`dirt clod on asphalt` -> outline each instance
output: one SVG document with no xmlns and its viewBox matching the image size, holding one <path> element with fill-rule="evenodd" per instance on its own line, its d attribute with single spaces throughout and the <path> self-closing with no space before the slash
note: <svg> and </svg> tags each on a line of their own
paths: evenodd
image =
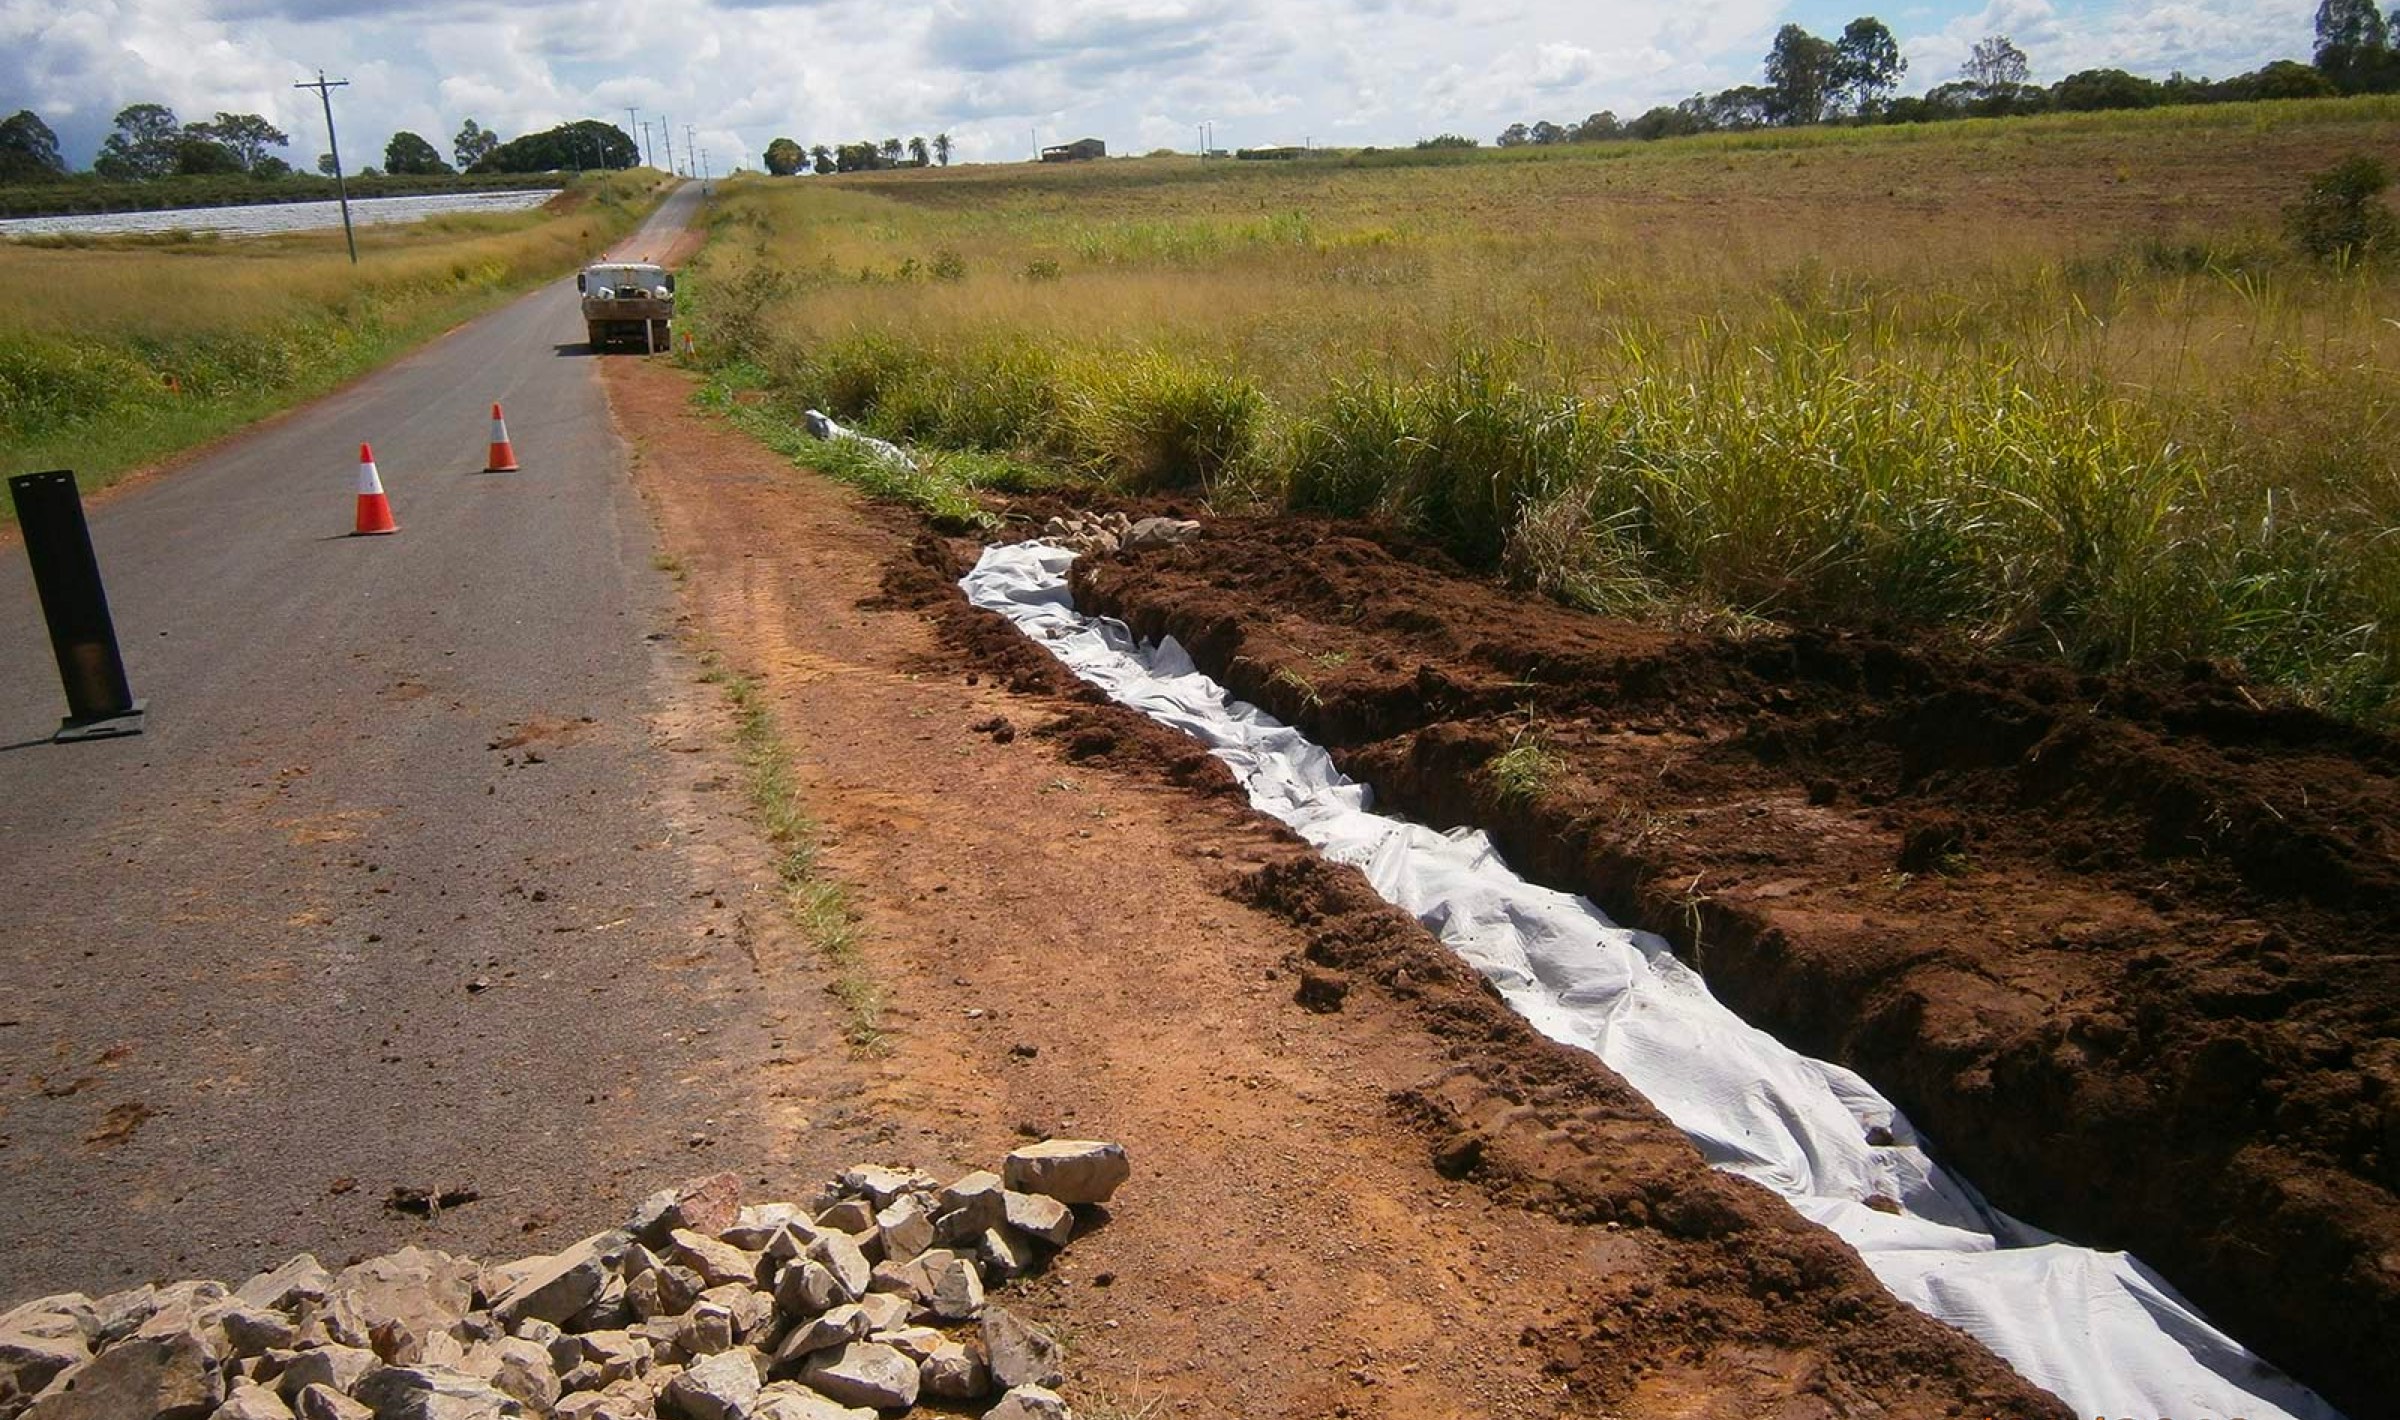
<svg viewBox="0 0 2400 1420">
<path fill-rule="evenodd" d="M 2007 1210 L 2088 1244 L 2132 1249 L 2243 1341 L 2359 1415 L 2385 1408 L 2400 1378 L 2400 968 L 2400 743 L 2266 698 L 2203 664 L 2166 678 L 2092 675 L 1903 641 L 1801 631 L 1739 640 L 1673 633 L 1570 611 L 1463 574 L 1433 554 L 1357 527 L 1272 520 L 1216 525 L 1193 546 L 1079 560 L 1077 605 L 1180 640 L 1237 694 L 1304 728 L 1390 808 L 1434 825 L 1486 827 L 1518 869 L 1673 940 L 1727 1004 L 1796 1048 L 1853 1066 L 1905 1107 L 1942 1155 Z"/>
<path fill-rule="evenodd" d="M 950 1157 L 906 1160 L 939 1171 L 1052 1131 L 1118 1139 L 1141 1161 L 1144 1207 L 1113 1219 L 1025 1291 L 1077 1347 L 1079 1383 L 1129 1413 L 1240 1417 L 1659 1416 L 2065 1416 L 1972 1340 L 1891 1299 L 1848 1250 L 1761 1189 L 1710 1171 L 1680 1133 L 1595 1059 L 1542 1040 L 1421 927 L 1247 807 L 1224 768 L 1189 741 L 1099 697 L 998 617 L 969 609 L 953 583 L 975 550 L 793 467 L 690 406 L 688 378 L 653 362 L 622 360 L 604 370 L 668 553 L 683 570 L 693 635 L 757 685 L 793 755 L 800 801 L 822 826 L 822 869 L 847 887 L 865 966 L 886 995 L 879 1054 L 809 1065 L 788 1126 L 801 1150 L 820 1119 L 892 1118 L 941 1143 Z M 1299 1000 L 1310 972 L 1345 982 L 1335 1011 Z M 829 1107 L 822 1077 L 856 1074 L 855 1092 Z M 816 990 L 795 962 L 791 991 Z"/>
</svg>

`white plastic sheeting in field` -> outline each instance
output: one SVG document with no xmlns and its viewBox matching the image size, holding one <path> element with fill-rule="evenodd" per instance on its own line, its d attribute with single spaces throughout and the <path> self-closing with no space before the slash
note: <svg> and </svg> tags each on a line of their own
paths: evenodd
<svg viewBox="0 0 2400 1420">
<path fill-rule="evenodd" d="M 1791 1051 L 1724 1008 L 1661 938 L 1615 926 L 1589 900 L 1530 884 L 1509 870 L 1482 832 L 1443 833 L 1369 811 L 1369 789 L 1341 775 L 1325 751 L 1200 673 L 1175 641 L 1143 646 L 1121 622 L 1077 614 L 1065 578 L 1074 553 L 1042 542 L 989 548 L 961 584 L 971 603 L 1004 614 L 1081 677 L 1123 703 L 1202 740 L 1241 780 L 1253 805 L 1290 826 L 1332 859 L 1359 867 L 1383 896 L 1413 914 L 1495 985 L 1511 1005 L 1545 1035 L 1596 1053 L 1689 1135 L 1712 1164 L 1765 1185 L 1856 1248 L 1882 1282 L 1905 1301 L 1976 1336 L 2021 1373 L 2084 1415 L 2170 1417 L 2180 1420 L 2340 1420 L 2332 1408 L 2215 1329 L 2131 1256 L 2073 1246 L 2005 1216 L 1929 1158 L 1905 1118 L 1856 1073 Z M 1897 1216 L 1866 1206 L 1875 1194 L 1900 1202 Z M 1891 1145 L 1866 1142 L 1876 1127 L 1890 1132 Z"/>
</svg>

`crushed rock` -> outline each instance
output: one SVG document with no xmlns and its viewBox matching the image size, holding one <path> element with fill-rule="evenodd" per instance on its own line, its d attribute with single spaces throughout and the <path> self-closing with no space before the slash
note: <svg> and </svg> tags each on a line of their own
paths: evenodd
<svg viewBox="0 0 2400 1420">
<path fill-rule="evenodd" d="M 553 1254 L 491 1264 L 413 1246 L 332 1272 L 306 1252 L 231 1289 L 210 1280 L 144 1287 L 95 1299 L 78 1293 L 42 1297 L 0 1312 L 0 1420 L 836 1420 L 901 1416 L 923 1398 L 1008 1419 L 1071 1420 L 1072 1410 L 1050 1389 L 1064 1381 L 1063 1351 L 1051 1335 L 987 1300 L 987 1288 L 1042 1269 L 1075 1232 L 1074 1205 L 1106 1201 L 1130 1170 L 1117 1144 L 1056 1140 L 1012 1153 L 998 1172 L 972 1172 L 945 1184 L 917 1170 L 861 1165 L 844 1172 L 812 1203 L 741 1203 L 739 1178 L 722 1173 L 649 1196 L 624 1223 Z"/>
</svg>

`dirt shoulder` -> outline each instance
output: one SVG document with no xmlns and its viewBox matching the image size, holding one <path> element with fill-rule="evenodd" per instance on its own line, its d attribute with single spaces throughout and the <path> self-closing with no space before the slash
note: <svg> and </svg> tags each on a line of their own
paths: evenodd
<svg viewBox="0 0 2400 1420">
<path fill-rule="evenodd" d="M 658 362 L 608 360 L 603 373 L 669 554 L 683 566 L 693 635 L 760 684 L 795 758 L 802 800 L 823 825 L 825 869 L 850 887 L 867 963 L 888 994 L 882 1052 L 824 1065 L 860 1081 L 846 1114 L 895 1120 L 894 1161 L 953 1170 L 1033 1134 L 1060 1131 L 1122 1140 L 1137 1166 L 1110 1222 L 1021 1298 L 1070 1339 L 1077 1399 L 1100 1412 L 1241 1416 L 1849 1415 L 2064 1415 L 1973 1342 L 1891 1300 L 1847 1249 L 1763 1191 L 1709 1171 L 1675 1129 L 1594 1059 L 1541 1041 L 1416 924 L 1246 807 L 1220 769 L 1186 741 L 1088 693 L 1004 622 L 968 608 L 951 583 L 973 549 L 929 536 L 690 409 L 688 380 Z"/>
<path fill-rule="evenodd" d="M 1336 525 L 1278 521 L 1222 524 L 1191 548 L 1078 564 L 1077 604 L 1125 618 L 1144 636 L 1174 634 L 1237 693 L 1306 728 L 1388 805 L 1431 824 L 1487 827 L 1520 870 L 1672 939 L 1731 1007 L 1795 1047 L 1855 1067 L 1903 1105 L 1943 1154 L 2006 1209 L 2082 1242 L 2134 1250 L 2237 1336 L 2357 1414 L 2378 1413 L 2400 1389 L 2400 1201 L 2400 856 L 2400 743 L 2260 700 L 2203 665 L 2170 682 L 2090 675 L 1869 638 L 1799 634 L 1739 640 L 1681 636 L 1567 611 L 1457 573 L 1435 555 Z"/>
</svg>

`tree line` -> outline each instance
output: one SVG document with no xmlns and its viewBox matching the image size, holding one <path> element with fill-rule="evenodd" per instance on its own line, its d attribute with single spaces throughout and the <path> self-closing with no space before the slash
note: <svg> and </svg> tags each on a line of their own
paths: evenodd
<svg viewBox="0 0 2400 1420">
<path fill-rule="evenodd" d="M 779 137 L 768 144 L 762 157 L 768 173 L 778 176 L 856 172 L 905 167 L 949 166 L 954 142 L 946 132 L 937 134 L 929 141 L 920 135 L 904 141 L 898 138 L 806 147 L 789 138 Z"/>
<path fill-rule="evenodd" d="M 1908 65 L 1888 27 L 1871 15 L 1855 19 L 1832 41 L 1794 24 L 1782 26 L 1763 62 L 1762 81 L 1655 107 L 1628 122 L 1605 110 L 1576 123 L 1514 123 L 1495 140 L 1503 147 L 1682 136 L 1705 132 L 1830 123 L 1918 123 L 1950 119 L 2394 92 L 2400 91 L 2400 7 L 2385 15 L 2373 0 L 2320 0 L 2313 65 L 2283 59 L 2223 81 L 2176 74 L 2158 81 L 2113 68 L 2085 69 L 2045 86 L 2033 84 L 2027 57 L 2005 34 L 1988 36 L 1977 43 L 1956 77 L 1913 97 L 1896 92 Z M 1418 148 L 1474 147 L 1478 141 L 1454 133 L 1419 141 Z"/>
<path fill-rule="evenodd" d="M 261 115 L 219 112 L 212 120 L 184 125 L 165 105 L 139 102 L 120 111 L 93 164 L 92 173 L 108 180 L 133 181 L 180 175 L 207 176 L 238 174 L 271 179 L 290 174 L 290 164 L 265 150 L 288 144 L 289 137 Z M 71 175 L 54 131 L 32 110 L 21 110 L 0 123 L 0 182 L 19 183 L 59 180 Z"/>
<path fill-rule="evenodd" d="M 293 175 L 292 165 L 268 149 L 289 146 L 289 136 L 261 115 L 219 112 L 209 121 L 184 123 L 165 104 L 135 103 L 120 110 L 89 171 L 94 178 L 117 182 L 145 182 L 174 177 L 239 176 L 270 182 Z M 423 176 L 455 173 L 531 173 L 573 168 L 620 169 L 637 165 L 642 157 L 633 140 L 614 124 L 587 119 L 505 141 L 470 117 L 452 140 L 451 163 L 423 136 L 406 130 L 394 134 L 385 147 L 383 167 L 367 166 L 359 174 Z M 63 181 L 74 175 L 60 151 L 56 133 L 32 110 L 22 110 L 0 122 L 0 185 Z M 317 158 L 317 171 L 332 174 L 335 160 L 329 152 Z"/>
</svg>

